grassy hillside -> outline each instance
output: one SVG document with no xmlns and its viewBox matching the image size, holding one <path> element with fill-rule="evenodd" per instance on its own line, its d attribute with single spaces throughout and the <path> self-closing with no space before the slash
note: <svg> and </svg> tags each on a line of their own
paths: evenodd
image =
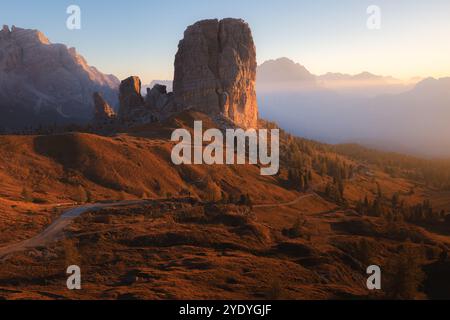
<svg viewBox="0 0 450 320">
<path fill-rule="evenodd" d="M 422 167 L 415 168 L 411 163 L 402 167 L 403 162 L 394 157 L 396 172 L 386 166 L 387 156 L 355 146 L 337 147 L 298 138 L 281 132 L 281 172 L 275 177 L 262 177 L 258 165 L 208 166 L 204 165 L 174 166 L 169 158 L 173 143 L 169 141 L 171 130 L 181 127 L 191 130 L 194 119 L 204 119 L 205 129 L 214 124 L 203 115 L 187 112 L 163 124 L 146 125 L 117 133 L 100 135 L 93 132 L 58 133 L 46 135 L 0 136 L 0 247 L 19 242 L 40 233 L 67 208 L 82 203 L 131 199 L 150 199 L 147 204 L 89 212 L 78 218 L 50 245 L 14 253 L 0 259 L 0 295 L 12 299 L 28 298 L 187 299 L 195 298 L 240 299 L 288 298 L 299 299 L 353 298 L 429 298 L 450 295 L 440 285 L 445 279 L 435 271 L 450 270 L 450 265 L 444 253 L 450 249 L 450 226 L 445 221 L 445 214 L 450 208 L 446 189 L 429 184 L 420 175 Z M 89 275 L 84 281 L 85 292 L 67 293 L 64 289 L 66 264 L 82 264 Z M 385 271 L 385 292 L 372 293 L 365 288 L 366 266 L 378 263 Z M 276 127 L 273 123 L 261 122 L 263 127 Z"/>
</svg>

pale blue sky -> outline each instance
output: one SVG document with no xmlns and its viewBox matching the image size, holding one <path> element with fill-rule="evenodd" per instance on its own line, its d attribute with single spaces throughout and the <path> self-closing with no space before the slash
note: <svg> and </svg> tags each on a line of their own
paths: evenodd
<svg viewBox="0 0 450 320">
<path fill-rule="evenodd" d="M 199 19 L 233 17 L 242 18 L 250 24 L 253 32 L 260 63 L 268 59 L 286 56 L 304 65 L 313 73 L 338 72 L 356 73 L 364 71 L 394 76 L 405 79 L 416 76 L 450 76 L 450 0 L 316 0 L 312 1 L 292 0 L 132 0 L 125 1 L 89 0 L 23 0 L 11 1 L 1 0 L 0 23 L 21 27 L 38 29 L 44 32 L 52 42 L 60 42 L 75 47 L 90 63 L 106 73 L 115 73 L 120 79 L 130 75 L 139 75 L 145 83 L 155 79 L 171 79 L 173 75 L 173 62 L 178 43 L 186 27 Z M 82 12 L 82 30 L 71 31 L 66 28 L 66 8 L 71 4 L 80 5 Z M 367 7 L 373 4 L 380 6 L 382 11 L 381 30 L 371 31 L 366 28 Z"/>
</svg>

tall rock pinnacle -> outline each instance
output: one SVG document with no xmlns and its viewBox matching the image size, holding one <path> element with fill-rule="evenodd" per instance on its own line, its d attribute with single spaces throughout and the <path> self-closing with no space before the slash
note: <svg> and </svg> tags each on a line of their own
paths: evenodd
<svg viewBox="0 0 450 320">
<path fill-rule="evenodd" d="M 133 110 L 144 105 L 144 100 L 141 95 L 141 80 L 136 76 L 131 76 L 121 82 L 119 89 L 120 93 L 119 94 L 120 107 L 119 108 L 119 116 L 124 119 L 129 119 Z"/>
<path fill-rule="evenodd" d="M 184 39 L 180 41 L 175 61 L 174 89 L 175 103 L 201 111 L 213 116 L 221 115 L 234 122 L 237 126 L 245 128 L 256 128 L 258 120 L 258 109 L 255 88 L 257 61 L 256 63 L 256 51 L 250 28 L 243 20 L 235 19 L 226 19 L 222 20 L 208 20 L 200 21 L 187 28 L 184 34 Z"/>
</svg>

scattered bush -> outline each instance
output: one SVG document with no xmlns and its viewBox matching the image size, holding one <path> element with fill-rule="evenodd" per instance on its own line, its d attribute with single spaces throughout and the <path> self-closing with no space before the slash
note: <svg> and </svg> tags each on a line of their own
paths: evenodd
<svg viewBox="0 0 450 320">
<path fill-rule="evenodd" d="M 286 228 L 282 230 L 282 234 L 285 236 L 293 239 L 298 238 L 304 237 L 306 236 L 306 232 L 305 228 L 307 221 L 302 217 L 298 217 L 296 221 L 292 227 L 290 228 Z"/>
</svg>

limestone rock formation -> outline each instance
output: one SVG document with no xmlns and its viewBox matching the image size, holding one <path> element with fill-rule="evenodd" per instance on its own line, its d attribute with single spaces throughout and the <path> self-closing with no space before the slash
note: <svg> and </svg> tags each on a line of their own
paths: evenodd
<svg viewBox="0 0 450 320">
<path fill-rule="evenodd" d="M 112 121 L 116 118 L 116 114 L 112 108 L 110 106 L 104 99 L 100 93 L 96 92 L 93 94 L 94 104 L 94 123 L 96 124 L 100 124 L 107 123 Z"/>
<path fill-rule="evenodd" d="M 140 92 L 141 88 L 141 80 L 136 76 L 131 76 L 121 82 L 119 90 L 120 94 L 120 105 L 132 108 L 133 107 L 142 106 L 144 102 Z"/>
<path fill-rule="evenodd" d="M 152 89 L 147 88 L 147 94 L 145 99 L 145 103 L 148 108 L 152 110 L 157 110 L 162 112 L 169 111 L 167 108 L 171 103 L 173 99 L 173 94 L 167 92 L 167 88 L 165 85 L 155 84 Z"/>
<path fill-rule="evenodd" d="M 147 88 L 147 95 L 145 99 L 141 96 L 141 81 L 138 76 L 133 76 L 121 81 L 119 98 L 120 104 L 118 119 L 123 123 L 128 125 L 149 123 L 162 120 L 174 113 L 173 104 L 173 93 L 168 93 L 165 86 L 156 84 L 152 89 Z"/>
<path fill-rule="evenodd" d="M 117 90 L 119 82 L 115 76 L 102 74 L 95 68 L 88 65 L 84 58 L 77 53 L 74 48 L 69 48 L 62 44 L 52 44 L 40 31 L 4 26 L 0 32 L 0 127 L 13 129 L 28 126 L 37 126 L 41 124 L 46 124 L 76 122 L 88 122 L 92 117 L 93 105 L 92 96 L 94 92 L 99 91 L 108 103 L 113 106 L 117 105 Z"/>
<path fill-rule="evenodd" d="M 147 93 L 147 89 L 151 89 L 156 85 L 162 85 L 166 87 L 166 91 L 169 92 L 173 92 L 173 80 L 154 80 L 150 83 L 142 86 L 142 88 L 141 92 L 143 95 Z"/>
<path fill-rule="evenodd" d="M 131 76 L 121 82 L 119 90 L 119 100 L 120 104 L 119 111 L 119 117 L 123 119 L 129 119 L 132 114 L 134 109 L 140 108 L 144 106 L 144 100 L 141 95 L 141 80 L 136 76 Z"/>
<path fill-rule="evenodd" d="M 232 121 L 238 126 L 245 128 L 256 128 L 258 120 L 258 109 L 255 88 L 257 61 L 256 63 L 256 51 L 250 28 L 244 21 L 236 19 L 226 19 L 222 20 L 208 20 L 200 21 L 187 28 L 184 35 L 184 39 L 180 41 L 175 61 L 174 92 L 176 104 L 201 111 L 214 117 L 221 116 Z"/>
</svg>

